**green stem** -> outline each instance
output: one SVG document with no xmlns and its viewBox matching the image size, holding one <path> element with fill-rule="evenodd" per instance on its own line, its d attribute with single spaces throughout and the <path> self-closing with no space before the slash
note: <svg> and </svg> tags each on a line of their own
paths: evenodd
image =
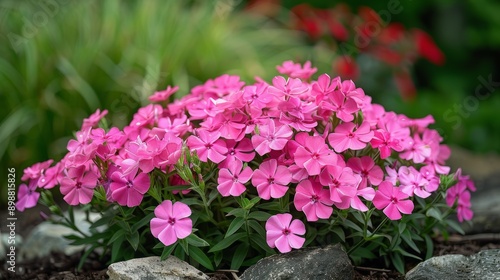
<svg viewBox="0 0 500 280">
<path fill-rule="evenodd" d="M 367 239 L 367 237 L 365 237 L 352 247 L 348 250 L 347 254 L 349 255 L 353 252 L 359 247 L 365 243 L 366 243 Z M 377 232 L 388 220 L 388 218 L 386 216 L 384 219 L 377 227 L 369 237 L 370 237 L 377 233 Z"/>
</svg>

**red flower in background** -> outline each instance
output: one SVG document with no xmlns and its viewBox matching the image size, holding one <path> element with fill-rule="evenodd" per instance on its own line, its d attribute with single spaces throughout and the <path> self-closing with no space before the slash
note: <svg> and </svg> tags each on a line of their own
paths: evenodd
<svg viewBox="0 0 500 280">
<path fill-rule="evenodd" d="M 305 32 L 310 40 L 325 43 L 338 53 L 339 57 L 333 60 L 332 65 L 333 74 L 338 75 L 344 79 L 357 80 L 361 74 L 360 67 L 357 62 L 356 58 L 359 53 L 367 54 L 387 65 L 392 71 L 396 87 L 404 99 L 408 100 L 414 98 L 416 94 L 416 89 L 411 74 L 411 67 L 417 59 L 424 58 L 437 65 L 444 65 L 445 57 L 430 35 L 419 29 L 407 30 L 401 23 L 393 22 L 385 22 L 376 11 L 368 7 L 360 7 L 356 14 L 351 11 L 348 5 L 341 3 L 329 9 L 314 8 L 305 2 L 292 8 L 291 24 L 292 28 Z M 266 1 L 252 0 L 247 8 L 253 11 L 258 11 L 265 7 L 263 13 L 272 16 L 277 14 L 276 10 L 280 1 L 272 1 L 273 13 L 268 13 L 270 5 Z M 349 47 L 345 48 L 346 43 Z"/>
<path fill-rule="evenodd" d="M 445 61 L 445 57 L 444 55 L 435 43 L 430 35 L 423 31 L 418 29 L 413 29 L 412 31 L 417 48 L 418 54 L 425 58 L 431 62 L 437 65 L 443 65 Z"/>
</svg>

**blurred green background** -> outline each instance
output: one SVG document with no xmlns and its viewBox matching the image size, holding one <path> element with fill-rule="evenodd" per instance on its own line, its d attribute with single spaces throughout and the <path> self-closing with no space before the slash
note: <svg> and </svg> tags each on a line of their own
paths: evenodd
<svg viewBox="0 0 500 280">
<path fill-rule="evenodd" d="M 180 85 L 179 95 L 186 94 L 191 87 L 225 73 L 241 75 L 245 81 L 252 82 L 255 75 L 270 80 L 276 73 L 275 66 L 286 60 L 306 61 L 310 59 L 320 72 L 331 73 L 331 59 L 335 54 L 307 43 L 302 33 L 289 29 L 289 9 L 302 1 L 274 1 L 280 8 L 278 16 L 272 18 L 247 12 L 248 2 L 236 0 L 202 1 L 149 0 L 145 1 L 90 1 L 60 0 L 28 1 L 4 0 L 0 3 L 0 103 L 4 106 L 0 113 L 0 156 L 2 164 L 1 178 L 6 178 L 7 167 L 16 167 L 18 179 L 26 167 L 49 158 L 60 159 L 66 151 L 66 143 L 79 128 L 83 119 L 99 108 L 110 110 L 108 118 L 114 126 L 123 127 L 140 105 L 146 104 L 148 95 L 169 85 Z M 364 87 L 365 92 L 390 110 L 416 117 L 432 114 L 447 143 L 464 147 L 478 153 L 500 152 L 500 123 L 497 119 L 500 108 L 499 90 L 500 84 L 500 3 L 492 0 L 472 1 L 400 1 L 404 11 L 392 17 L 391 21 L 400 22 L 407 28 L 421 28 L 430 34 L 447 57 L 444 66 L 437 66 L 423 60 L 417 61 L 412 73 L 418 92 L 414 101 L 403 101 L 393 86 L 386 84 Z M 476 88 L 482 84 L 481 79 L 499 81 L 481 89 L 483 100 L 476 98 Z M 369 4 L 375 11 L 386 9 L 391 0 Z M 339 3 L 328 1 L 309 1 L 313 6 L 326 7 Z M 366 2 L 348 1 L 353 11 Z M 465 106 L 465 112 L 454 111 L 456 106 Z"/>
</svg>

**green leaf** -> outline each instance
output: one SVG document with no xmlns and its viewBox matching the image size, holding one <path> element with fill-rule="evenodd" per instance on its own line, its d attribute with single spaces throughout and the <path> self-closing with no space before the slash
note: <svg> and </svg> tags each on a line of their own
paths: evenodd
<svg viewBox="0 0 500 280">
<path fill-rule="evenodd" d="M 261 236 L 265 236 L 266 235 L 266 231 L 265 230 L 261 224 L 255 220 L 249 220 L 248 223 L 251 228 L 258 234 Z"/>
<path fill-rule="evenodd" d="M 365 222 L 364 218 L 363 217 L 361 212 L 359 211 L 354 211 L 350 213 L 353 215 L 353 216 L 359 223 L 364 224 Z"/>
<path fill-rule="evenodd" d="M 75 225 L 75 220 L 73 208 L 71 205 L 69 208 L 68 206 L 69 219 L 72 224 Z"/>
<path fill-rule="evenodd" d="M 164 260 L 168 258 L 177 246 L 177 242 L 169 246 L 164 247 L 162 253 L 160 257 L 161 260 Z"/>
<path fill-rule="evenodd" d="M 451 221 L 450 219 L 446 221 L 447 225 L 453 229 L 454 230 L 463 235 L 465 234 L 464 230 L 462 228 L 456 221 L 452 220 Z"/>
<path fill-rule="evenodd" d="M 303 246 L 304 247 L 305 247 L 316 239 L 317 233 L 317 229 L 314 227 L 307 227 L 307 229 L 305 239 L 306 240 Z"/>
<path fill-rule="evenodd" d="M 120 238 L 125 236 L 126 232 L 124 231 L 126 230 L 120 229 L 116 231 L 115 232 L 112 237 L 111 237 L 107 243 L 107 245 L 109 245 L 111 244 Z"/>
<path fill-rule="evenodd" d="M 431 217 L 433 217 L 439 221 L 442 221 L 442 215 L 438 209 L 434 208 L 431 208 L 427 210 L 426 215 L 426 216 Z"/>
<path fill-rule="evenodd" d="M 101 218 L 91 224 L 90 229 L 95 229 L 99 227 L 104 225 L 108 225 L 115 217 L 114 213 L 109 212 L 102 216 Z"/>
<path fill-rule="evenodd" d="M 186 240 L 184 239 L 179 239 L 177 242 L 182 248 L 184 252 L 188 255 L 189 255 L 189 246 Z"/>
<path fill-rule="evenodd" d="M 87 250 L 82 255 L 77 267 L 77 271 L 81 271 L 81 269 L 83 266 L 88 257 L 95 249 L 99 247 L 99 246 L 100 245 L 96 244 L 92 246 Z"/>
<path fill-rule="evenodd" d="M 236 249 L 233 256 L 231 263 L 231 269 L 234 270 L 238 270 L 245 259 L 247 255 L 249 248 L 249 244 L 247 243 L 241 243 Z"/>
<path fill-rule="evenodd" d="M 248 216 L 249 219 L 254 219 L 260 221 L 267 221 L 272 215 L 266 212 L 260 211 L 252 211 Z"/>
<path fill-rule="evenodd" d="M 94 244 L 98 243 L 101 239 L 105 239 L 107 237 L 111 235 L 112 234 L 108 231 L 103 232 L 94 234 L 91 236 L 79 239 L 75 239 L 71 244 L 72 245 L 87 245 Z"/>
<path fill-rule="evenodd" d="M 255 197 L 250 200 L 249 200 L 245 198 L 246 205 L 243 207 L 247 210 L 251 209 L 256 204 L 261 200 L 261 198 L 257 196 L 258 197 Z"/>
<path fill-rule="evenodd" d="M 186 238 L 187 243 L 193 246 L 197 247 L 201 247 L 210 246 L 210 245 L 208 242 L 194 234 L 194 232 L 187 237 Z"/>
<path fill-rule="evenodd" d="M 189 249 L 189 256 L 191 257 L 197 262 L 203 266 L 211 271 L 214 271 L 214 268 L 210 260 L 204 252 L 200 249 L 198 247 L 190 246 Z"/>
<path fill-rule="evenodd" d="M 227 213 L 226 216 L 245 217 L 244 216 L 246 212 L 247 211 L 241 208 L 236 208 L 232 210 Z"/>
<path fill-rule="evenodd" d="M 136 232 L 133 232 L 129 235 L 126 236 L 127 239 L 130 244 L 134 250 L 136 252 L 139 245 L 140 239 L 139 232 L 135 231 Z"/>
<path fill-rule="evenodd" d="M 428 235 L 424 235 L 424 237 L 426 245 L 426 252 L 425 259 L 428 259 L 432 257 L 433 255 L 434 247 L 433 242 L 430 236 Z"/>
<path fill-rule="evenodd" d="M 275 251 L 271 248 L 269 246 L 266 241 L 264 236 L 256 234 L 250 234 L 250 242 L 253 243 L 262 249 L 270 255 L 275 254 Z"/>
<path fill-rule="evenodd" d="M 184 250 L 185 249 L 181 247 L 183 246 L 176 246 L 175 250 L 174 251 L 174 256 L 175 256 L 180 259 L 183 260 L 185 259 L 186 254 Z M 175 245 L 179 244 L 178 240 L 177 242 L 173 244 Z"/>
<path fill-rule="evenodd" d="M 281 207 L 279 203 L 277 202 L 269 202 L 267 203 L 263 203 L 258 205 L 257 208 L 265 210 L 274 211 L 280 211 L 281 209 Z"/>
<path fill-rule="evenodd" d="M 405 230 L 400 236 L 405 242 L 407 244 L 414 250 L 419 253 L 420 253 L 420 251 L 418 247 L 414 242 L 411 237 L 411 232 L 410 234 L 409 230 Z"/>
<path fill-rule="evenodd" d="M 402 222 L 398 224 L 398 228 L 399 234 L 403 234 L 402 233 L 406 228 L 406 223 Z"/>
<path fill-rule="evenodd" d="M 405 274 L 404 264 L 403 259 L 400 253 L 394 253 L 390 255 L 391 260 L 394 266 L 401 274 Z"/>
<path fill-rule="evenodd" d="M 151 220 L 155 215 L 153 211 L 152 213 L 150 213 L 137 222 L 134 223 L 131 227 L 131 231 L 134 232 L 138 231 L 140 228 L 150 223 Z"/>
<path fill-rule="evenodd" d="M 213 189 L 209 194 L 208 198 L 207 205 L 211 205 L 212 202 L 218 197 L 219 193 L 217 189 Z"/>
<path fill-rule="evenodd" d="M 226 238 L 230 236 L 236 232 L 237 230 L 241 228 L 241 227 L 245 222 L 245 221 L 242 217 L 238 217 L 234 219 L 229 226 L 227 232 L 226 231 L 225 238 Z"/>
<path fill-rule="evenodd" d="M 347 226 L 348 227 L 353 229 L 358 232 L 363 232 L 363 230 L 357 225 L 351 221 L 347 219 L 343 221 L 343 225 Z"/>
<path fill-rule="evenodd" d="M 410 253 L 400 248 L 396 250 L 396 252 L 400 252 L 401 254 L 401 255 L 413 258 L 421 261 L 422 259 L 418 256 Z"/>
<path fill-rule="evenodd" d="M 344 231 L 342 227 L 334 227 L 330 230 L 333 232 L 343 241 L 341 242 L 345 242 L 345 235 Z"/>
<path fill-rule="evenodd" d="M 216 268 L 217 267 L 219 266 L 223 258 L 223 253 L 222 251 L 218 251 L 214 253 L 214 257 L 213 257 Z"/>
<path fill-rule="evenodd" d="M 118 259 L 121 255 L 122 257 L 121 251 L 123 247 L 122 246 L 123 241 L 125 240 L 125 236 L 123 235 L 119 235 L 116 240 L 113 241 L 111 248 L 111 261 L 112 263 L 118 261 Z"/>
<path fill-rule="evenodd" d="M 223 239 L 209 250 L 209 252 L 213 252 L 222 250 L 228 247 L 233 244 L 233 243 L 246 237 L 248 233 L 240 232 Z"/>
</svg>

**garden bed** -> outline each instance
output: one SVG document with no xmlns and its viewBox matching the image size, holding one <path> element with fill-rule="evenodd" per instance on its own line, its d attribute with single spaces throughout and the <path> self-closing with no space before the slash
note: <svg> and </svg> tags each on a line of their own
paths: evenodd
<svg viewBox="0 0 500 280">
<path fill-rule="evenodd" d="M 81 272 L 77 272 L 76 268 L 80 259 L 81 255 L 77 254 L 68 257 L 60 253 L 53 253 L 49 257 L 20 262 L 16 263 L 17 275 L 13 276 L 7 272 L 4 266 L 1 267 L 0 279 L 78 279 L 82 280 L 91 279 L 108 279 L 106 272 L 108 267 L 103 263 L 98 261 L 96 256 L 91 256 L 88 261 L 84 266 Z M 486 234 L 477 234 L 464 236 L 452 235 L 448 242 L 441 239 L 434 240 L 434 256 L 439 256 L 447 254 L 455 254 L 472 255 L 482 250 L 500 248 L 500 241 L 497 236 Z M 361 280 L 376 279 L 404 279 L 404 276 L 394 270 L 390 270 L 382 268 L 382 264 L 375 263 L 371 263 L 355 269 L 355 279 Z M 33 215 L 33 211 L 18 213 L 19 229 L 17 233 L 26 238 L 29 232 L 37 223 L 41 222 L 41 218 Z M 221 280 L 228 279 L 234 279 L 230 273 L 219 273 L 211 275 L 213 279 Z M 407 271 L 418 263 L 407 264 Z M 6 213 L 1 213 L 3 220 L 6 218 Z"/>
</svg>

